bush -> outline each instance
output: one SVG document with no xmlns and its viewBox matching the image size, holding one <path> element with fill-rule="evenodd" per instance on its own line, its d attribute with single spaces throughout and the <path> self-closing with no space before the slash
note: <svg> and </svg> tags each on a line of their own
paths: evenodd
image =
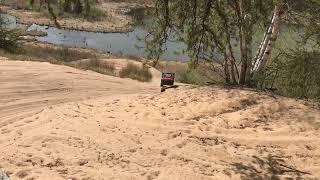
<svg viewBox="0 0 320 180">
<path fill-rule="evenodd" d="M 193 70 L 194 71 L 188 70 L 181 70 L 183 71 L 178 71 L 176 74 L 176 81 L 187 84 L 195 84 L 197 85 L 204 84 L 203 79 Z"/>
<path fill-rule="evenodd" d="M 94 59 L 89 59 L 88 61 L 84 61 L 77 64 L 76 66 L 79 68 L 87 70 L 91 70 L 102 74 L 110 75 L 114 75 L 115 68 L 114 64 L 106 61 L 102 61 L 96 58 L 92 58 Z"/>
<path fill-rule="evenodd" d="M 216 84 L 223 84 L 223 79 L 220 78 L 218 74 L 211 70 L 208 66 L 204 65 L 193 68 L 191 68 L 191 67 L 184 69 L 176 71 L 176 79 L 177 81 L 182 83 L 199 85 Z"/>
<path fill-rule="evenodd" d="M 272 62 L 266 69 L 258 74 L 255 78 L 260 88 L 268 88 L 275 90 L 279 93 L 286 96 L 301 98 L 316 99 L 320 99 L 320 50 L 309 51 L 304 49 L 298 49 L 282 55 L 277 59 Z"/>
<path fill-rule="evenodd" d="M 18 47 L 19 43 L 19 34 L 17 30 L 13 29 L 8 29 L 7 24 L 0 14 L 0 48 L 5 50 L 11 52 L 15 51 Z"/>
<path fill-rule="evenodd" d="M 122 78 L 129 78 L 143 82 L 147 82 L 151 81 L 152 77 L 152 75 L 148 68 L 149 67 L 143 66 L 139 66 L 132 63 L 128 63 L 126 67 L 125 67 L 119 72 L 119 76 Z"/>
<path fill-rule="evenodd" d="M 17 54 L 29 56 L 33 58 L 38 60 L 40 59 L 44 60 L 53 59 L 59 61 L 63 63 L 70 62 L 82 59 L 88 59 L 93 58 L 96 56 L 90 52 L 78 50 L 73 48 L 63 47 L 57 47 L 55 46 L 53 47 L 49 45 L 41 46 L 29 44 L 25 44 L 25 45 L 21 47 L 19 51 L 17 51 Z"/>
<path fill-rule="evenodd" d="M 107 16 L 105 12 L 99 8 L 95 7 L 92 7 L 89 12 L 83 13 L 83 17 L 89 21 L 101 21 L 107 17 L 105 16 Z"/>
</svg>

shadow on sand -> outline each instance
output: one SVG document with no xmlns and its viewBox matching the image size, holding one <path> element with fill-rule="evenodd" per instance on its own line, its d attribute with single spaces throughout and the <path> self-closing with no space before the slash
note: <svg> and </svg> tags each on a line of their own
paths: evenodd
<svg viewBox="0 0 320 180">
<path fill-rule="evenodd" d="M 237 163 L 232 164 L 234 168 L 235 169 L 233 169 L 235 173 L 240 174 L 242 179 L 253 179 L 257 180 L 264 179 L 277 180 L 282 178 L 280 177 L 291 177 L 288 179 L 305 179 L 301 176 L 306 175 L 310 175 L 310 173 L 301 171 L 297 169 L 286 164 L 284 160 L 281 157 L 269 155 L 268 157 L 264 158 L 259 157 L 255 156 L 252 158 L 254 158 L 251 164 Z"/>
<path fill-rule="evenodd" d="M 180 86 L 176 85 L 172 85 L 174 86 L 165 86 L 161 87 L 161 92 L 163 92 L 167 89 L 173 88 L 177 88 Z"/>
</svg>

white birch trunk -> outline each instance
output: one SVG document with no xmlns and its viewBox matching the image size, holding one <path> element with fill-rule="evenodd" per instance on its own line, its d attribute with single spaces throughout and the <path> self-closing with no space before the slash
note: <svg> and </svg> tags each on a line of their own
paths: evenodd
<svg viewBox="0 0 320 180">
<path fill-rule="evenodd" d="M 280 14 L 282 1 L 279 0 L 278 4 L 276 5 L 275 6 L 272 20 L 270 25 L 265 36 L 265 37 L 260 46 L 256 56 L 257 58 L 255 63 L 252 69 L 253 72 L 255 72 L 264 67 L 269 59 L 271 55 L 271 53 L 273 49 L 280 29 L 281 19 Z"/>
</svg>

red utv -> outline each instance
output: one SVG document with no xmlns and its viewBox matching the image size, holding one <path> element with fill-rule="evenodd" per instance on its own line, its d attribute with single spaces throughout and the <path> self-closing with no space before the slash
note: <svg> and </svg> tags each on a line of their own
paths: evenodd
<svg viewBox="0 0 320 180">
<path fill-rule="evenodd" d="M 174 85 L 175 73 L 162 73 L 161 83 L 160 85 L 161 87 L 166 86 L 164 85 L 172 86 Z"/>
</svg>

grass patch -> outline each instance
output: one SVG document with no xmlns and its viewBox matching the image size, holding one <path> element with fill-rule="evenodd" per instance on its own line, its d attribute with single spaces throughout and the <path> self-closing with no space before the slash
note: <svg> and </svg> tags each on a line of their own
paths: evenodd
<svg viewBox="0 0 320 180">
<path fill-rule="evenodd" d="M 97 55 L 89 51 L 72 48 L 55 46 L 47 45 L 42 46 L 40 45 L 28 44 L 28 43 L 21 47 L 21 49 L 16 52 L 17 55 L 21 55 L 31 57 L 37 61 L 52 61 L 50 60 L 65 62 L 70 62 L 82 59 L 88 59 L 93 58 Z"/>
<path fill-rule="evenodd" d="M 115 76 L 115 67 L 113 63 L 105 61 L 99 59 L 99 55 L 89 50 L 80 49 L 74 48 L 61 47 L 47 44 L 45 45 L 40 45 L 31 43 L 27 43 L 22 45 L 20 49 L 14 53 L 9 53 L 1 50 L 1 55 L 13 60 L 30 61 L 48 62 L 54 64 L 70 66 L 76 68 L 86 70 L 91 70 L 102 74 L 111 75 Z"/>
<path fill-rule="evenodd" d="M 87 13 L 83 14 L 83 16 L 86 20 L 91 21 L 101 21 L 108 17 L 108 14 L 104 11 L 101 9 L 97 7 L 92 7 L 90 11 Z"/>
<path fill-rule="evenodd" d="M 127 66 L 120 70 L 119 75 L 122 78 L 128 78 L 136 80 L 143 82 L 147 82 L 151 81 L 152 77 L 152 76 L 151 72 L 150 72 L 148 67 L 144 66 L 139 66 L 132 63 L 128 63 Z"/>
<path fill-rule="evenodd" d="M 176 74 L 176 81 L 187 84 L 194 84 L 199 85 L 206 84 L 206 80 L 208 79 L 202 76 L 195 70 L 181 70 L 183 71 L 178 71 Z"/>
<path fill-rule="evenodd" d="M 114 76 L 115 74 L 115 67 L 113 63 L 105 61 L 99 60 L 96 56 L 95 58 L 82 61 L 77 62 L 72 65 L 72 66 L 77 68 L 86 70 L 90 70 L 103 74 L 110 75 Z"/>
<path fill-rule="evenodd" d="M 224 82 L 222 78 L 215 72 L 211 70 L 209 65 L 204 63 L 200 64 L 195 68 L 189 68 L 189 66 L 188 62 L 178 61 L 159 61 L 159 63 L 154 67 L 157 69 L 162 72 L 171 72 L 176 73 L 176 78 L 174 79 L 178 82 L 188 84 L 202 85 L 215 84 L 221 84 Z"/>
</svg>

